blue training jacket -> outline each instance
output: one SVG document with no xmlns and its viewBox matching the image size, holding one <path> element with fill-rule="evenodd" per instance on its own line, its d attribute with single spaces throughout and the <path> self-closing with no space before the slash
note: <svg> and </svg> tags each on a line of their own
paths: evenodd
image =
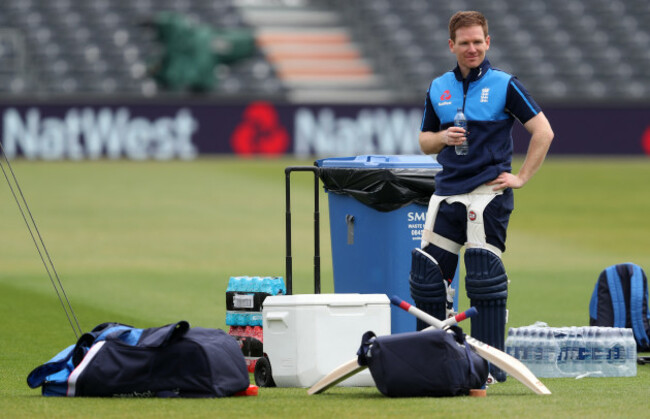
<svg viewBox="0 0 650 419">
<path fill-rule="evenodd" d="M 458 65 L 452 70 L 433 80 L 427 92 L 421 130 L 437 132 L 452 126 L 457 109 L 462 107 L 468 121 L 468 130 L 469 154 L 462 156 L 456 155 L 454 147 L 444 147 L 436 158 L 443 168 L 436 176 L 436 187 L 435 194 L 447 196 L 467 193 L 495 178 L 502 172 L 510 172 L 513 151 L 512 128 L 516 118 L 523 124 L 539 113 L 541 109 L 518 80 L 512 75 L 492 67 L 486 58 L 479 67 L 471 70 L 467 78 L 463 79 Z"/>
</svg>

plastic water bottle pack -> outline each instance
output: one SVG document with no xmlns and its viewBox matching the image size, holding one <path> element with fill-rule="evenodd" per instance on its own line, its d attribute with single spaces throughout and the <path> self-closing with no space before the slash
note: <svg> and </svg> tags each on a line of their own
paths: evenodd
<svg viewBox="0 0 650 419">
<path fill-rule="evenodd" d="M 636 342 L 631 329 L 606 327 L 565 327 L 555 328 L 536 324 L 537 325 L 509 329 L 506 341 L 506 352 L 521 361 L 539 378 L 595 376 L 593 377 L 624 377 L 636 375 Z"/>
<path fill-rule="evenodd" d="M 229 279 L 227 291 L 226 292 L 226 325 L 231 326 L 262 326 L 262 304 L 265 298 L 270 295 L 286 294 L 286 286 L 282 277 L 234 276 Z"/>
<path fill-rule="evenodd" d="M 233 276 L 229 278 L 226 294 L 226 325 L 230 326 L 229 334 L 237 340 L 242 350 L 249 372 L 253 374 L 258 360 L 263 354 L 263 323 L 262 306 L 267 296 L 281 294 L 286 295 L 286 286 L 282 277 L 268 276 Z"/>
</svg>

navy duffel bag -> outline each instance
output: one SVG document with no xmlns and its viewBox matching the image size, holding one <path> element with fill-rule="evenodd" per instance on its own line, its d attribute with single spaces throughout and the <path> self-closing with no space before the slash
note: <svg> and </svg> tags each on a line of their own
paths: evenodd
<svg viewBox="0 0 650 419">
<path fill-rule="evenodd" d="M 26 379 L 31 388 L 42 387 L 42 394 L 48 396 L 141 397 L 223 397 L 230 396 L 247 389 L 250 381 L 244 357 L 236 340 L 220 329 L 192 328 L 185 320 L 157 328 L 140 329 L 116 323 L 105 323 L 82 335 L 75 344 L 62 351 L 49 361 L 33 370 Z"/>
<path fill-rule="evenodd" d="M 485 384 L 488 374 L 488 363 L 464 345 L 464 336 L 460 328 L 454 326 L 452 334 L 442 330 L 436 330 L 406 333 L 376 337 L 373 332 L 366 332 L 362 338 L 362 343 L 358 353 L 358 364 L 368 366 L 377 387 L 382 394 L 392 397 L 414 397 L 431 396 L 435 397 L 467 395 L 471 389 L 479 389 Z"/>
</svg>

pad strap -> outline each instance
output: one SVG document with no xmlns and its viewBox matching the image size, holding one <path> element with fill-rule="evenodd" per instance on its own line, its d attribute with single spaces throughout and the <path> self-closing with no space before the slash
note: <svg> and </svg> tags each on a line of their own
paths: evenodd
<svg viewBox="0 0 650 419">
<path fill-rule="evenodd" d="M 432 231 L 427 229 L 423 229 L 422 234 L 423 242 L 426 248 L 426 244 L 430 243 L 434 245 L 451 253 L 459 254 L 461 249 L 462 245 L 444 237 Z"/>
<path fill-rule="evenodd" d="M 435 243 L 431 240 L 428 240 L 433 237 L 427 238 L 427 233 L 431 232 L 433 235 L 433 230 L 435 222 L 439 208 L 441 202 L 445 201 L 449 197 L 445 196 L 440 196 L 433 194 L 430 198 L 424 225 L 421 243 L 421 248 L 423 249 L 430 243 Z M 450 251 L 453 253 L 457 253 L 459 252 Z"/>
<path fill-rule="evenodd" d="M 486 249 L 493 253 L 500 258 L 502 254 L 501 249 L 487 243 L 483 218 L 483 214 L 485 209 L 496 196 L 501 195 L 503 191 L 493 191 L 491 186 L 483 185 L 467 194 L 444 196 L 432 195 L 430 199 L 424 226 L 422 233 L 421 248 L 425 248 L 430 243 L 435 245 L 451 253 L 459 254 L 461 248 L 463 244 L 457 243 L 436 233 L 433 231 L 440 204 L 444 201 L 450 204 L 455 203 L 462 203 L 466 208 L 468 216 L 467 229 L 467 243 L 465 243 L 467 248 L 481 248 Z"/>
<path fill-rule="evenodd" d="M 499 258 L 501 258 L 503 252 L 497 247 L 487 243 L 485 243 L 481 245 L 476 245 L 473 243 L 469 243 L 469 242 L 465 244 L 468 249 L 471 248 L 484 249 L 489 251 Z"/>
</svg>

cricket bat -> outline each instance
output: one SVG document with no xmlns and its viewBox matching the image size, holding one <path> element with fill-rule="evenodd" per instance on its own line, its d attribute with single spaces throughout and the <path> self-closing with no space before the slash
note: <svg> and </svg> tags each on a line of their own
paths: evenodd
<svg viewBox="0 0 650 419">
<path fill-rule="evenodd" d="M 362 366 L 358 364 L 357 356 L 349 361 L 336 368 L 308 389 L 308 395 L 318 394 L 323 392 L 350 377 L 366 369 L 368 366 Z M 473 307 L 444 321 L 440 321 L 442 326 L 439 328 L 443 328 L 455 325 L 461 321 L 471 317 L 478 313 L 474 307 Z M 432 326 L 430 327 L 423 330 L 435 329 L 436 327 Z"/>
<path fill-rule="evenodd" d="M 542 395 L 547 395 L 551 394 L 550 390 L 521 362 L 515 358 L 466 334 L 466 342 L 474 352 L 484 359 L 498 367 L 519 381 L 537 394 Z M 394 295 L 390 300 L 393 304 L 398 306 L 423 321 L 437 328 L 442 328 L 446 325 L 441 321 Z"/>
</svg>

